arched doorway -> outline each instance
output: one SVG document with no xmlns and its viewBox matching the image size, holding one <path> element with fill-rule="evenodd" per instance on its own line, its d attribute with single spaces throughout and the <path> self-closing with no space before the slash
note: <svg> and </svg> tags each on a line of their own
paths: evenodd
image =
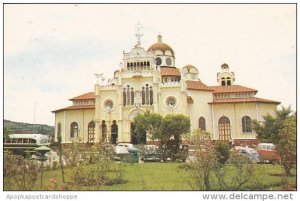
<svg viewBox="0 0 300 201">
<path fill-rule="evenodd" d="M 113 120 L 111 127 L 111 142 L 112 144 L 116 144 L 117 143 L 118 135 L 118 125 L 116 124 L 116 120 Z"/>
<path fill-rule="evenodd" d="M 219 140 L 227 140 L 229 141 L 231 137 L 231 132 L 230 121 L 228 117 L 224 116 L 223 116 L 219 119 L 218 123 L 219 135 Z"/>
<path fill-rule="evenodd" d="M 88 143 L 94 143 L 95 137 L 95 123 L 96 122 L 92 121 L 88 124 Z"/>
</svg>

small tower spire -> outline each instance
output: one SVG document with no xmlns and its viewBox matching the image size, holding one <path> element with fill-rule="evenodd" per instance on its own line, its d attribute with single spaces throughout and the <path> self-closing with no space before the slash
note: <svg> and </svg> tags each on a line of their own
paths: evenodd
<svg viewBox="0 0 300 201">
<path fill-rule="evenodd" d="M 144 35 L 141 33 L 141 29 L 144 27 L 139 23 L 141 22 L 137 22 L 136 26 L 135 27 L 136 34 L 135 35 L 137 38 L 137 42 L 136 47 L 140 47 L 141 45 L 141 37 Z"/>
<path fill-rule="evenodd" d="M 162 37 L 160 33 L 158 36 L 158 42 L 162 43 L 160 42 L 162 42 Z"/>
<path fill-rule="evenodd" d="M 221 66 L 221 73 L 220 71 L 217 75 L 217 80 L 220 86 L 227 86 L 234 85 L 235 80 L 235 76 L 234 72 L 230 72 L 229 69 L 229 65 L 227 63 L 223 63 Z"/>
</svg>

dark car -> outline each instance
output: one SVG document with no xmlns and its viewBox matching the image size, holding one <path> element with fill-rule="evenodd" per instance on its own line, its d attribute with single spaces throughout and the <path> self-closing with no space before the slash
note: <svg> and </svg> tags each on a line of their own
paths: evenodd
<svg viewBox="0 0 300 201">
<path fill-rule="evenodd" d="M 187 160 L 189 153 L 189 145 L 185 144 L 180 144 L 178 148 L 174 144 L 173 146 L 169 146 L 167 150 L 167 158 L 169 158 L 172 162 L 177 161 L 187 162 L 185 161 Z"/>
<path fill-rule="evenodd" d="M 151 161 L 152 162 L 160 162 L 162 159 L 162 155 L 159 150 L 158 146 L 154 145 L 144 145 L 142 153 L 141 160 L 143 160 L 145 162 Z"/>
</svg>

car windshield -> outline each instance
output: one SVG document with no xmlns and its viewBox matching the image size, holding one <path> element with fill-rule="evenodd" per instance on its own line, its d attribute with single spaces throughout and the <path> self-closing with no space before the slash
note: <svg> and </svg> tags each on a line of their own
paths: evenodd
<svg viewBox="0 0 300 201">
<path fill-rule="evenodd" d="M 251 153 L 256 153 L 256 150 L 252 149 L 248 149 L 248 152 Z"/>
</svg>

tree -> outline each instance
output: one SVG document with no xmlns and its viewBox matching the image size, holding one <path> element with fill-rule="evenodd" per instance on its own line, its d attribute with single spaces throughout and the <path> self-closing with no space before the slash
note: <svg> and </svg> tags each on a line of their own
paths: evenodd
<svg viewBox="0 0 300 201">
<path fill-rule="evenodd" d="M 171 157 L 172 160 L 176 160 L 180 154 L 179 152 L 180 152 L 179 148 L 181 140 L 181 135 L 187 133 L 190 129 L 190 122 L 189 118 L 181 114 L 177 114 L 179 115 L 167 115 L 163 118 L 162 129 L 162 135 L 157 138 L 161 140 L 162 150 L 164 151 L 163 156 L 163 160 L 165 161 L 168 156 Z"/>
<path fill-rule="evenodd" d="M 147 111 L 143 114 L 138 114 L 134 119 L 134 123 L 135 127 L 133 133 L 140 143 L 142 140 L 147 133 L 150 138 L 152 140 L 159 139 L 159 136 L 161 136 L 162 129 L 162 125 L 163 117 L 159 114 L 154 113 L 150 113 L 150 111 Z"/>
<path fill-rule="evenodd" d="M 62 137 L 59 131 L 58 136 L 58 148 L 59 160 L 61 172 L 62 178 L 63 183 L 65 183 L 65 179 L 64 174 L 65 174 L 64 170 L 63 157 L 62 142 Z"/>
<path fill-rule="evenodd" d="M 160 114 L 152 113 L 148 111 L 146 113 L 137 115 L 134 119 L 135 128 L 134 132 L 137 138 L 143 138 L 140 136 L 147 134 L 151 140 L 159 140 L 159 145 L 164 161 L 166 161 L 168 152 L 175 155 L 178 151 L 181 138 L 181 135 L 188 132 L 190 128 L 190 122 L 189 118 L 183 115 L 168 115 L 163 118 Z"/>
<path fill-rule="evenodd" d="M 189 171 L 191 180 L 190 185 L 194 190 L 246 190 L 244 189 L 253 190 L 261 190 L 261 186 L 254 174 L 255 170 L 255 164 L 251 163 L 248 157 L 239 155 L 235 150 L 227 154 L 228 147 L 223 143 L 219 143 L 215 144 L 210 138 L 210 134 L 206 132 L 199 129 L 196 129 L 190 137 L 190 140 L 192 144 L 193 156 L 190 163 L 190 169 Z M 221 151 L 226 157 L 226 161 L 224 161 L 224 157 L 220 157 L 219 152 Z M 223 147 L 221 148 L 218 151 L 218 147 Z"/>
<path fill-rule="evenodd" d="M 194 151 L 193 155 L 195 158 L 190 162 L 191 166 L 190 175 L 192 179 L 193 183 L 190 183 L 191 187 L 195 190 L 210 190 L 212 189 L 211 182 L 211 175 L 213 171 L 217 166 L 217 162 L 216 151 L 214 147 L 213 141 L 210 138 L 210 134 L 204 131 L 199 130 L 201 129 L 196 129 L 193 133 L 190 140 L 192 143 L 194 147 Z"/>
<path fill-rule="evenodd" d="M 285 120 L 283 124 L 283 128 L 280 129 L 279 134 L 279 140 L 277 144 L 277 149 L 281 157 L 281 162 L 285 171 L 286 175 L 287 176 L 291 176 L 291 170 L 293 166 L 296 162 L 296 154 L 297 150 L 296 148 L 297 144 L 296 135 L 296 118 L 295 114 Z"/>
<path fill-rule="evenodd" d="M 4 139 L 8 139 L 9 137 L 9 133 L 10 135 L 11 131 L 8 127 L 4 127 L 3 134 L 4 132 Z"/>
<path fill-rule="evenodd" d="M 283 107 L 279 110 L 276 111 L 274 117 L 270 115 L 263 116 L 264 121 L 262 124 L 256 120 L 253 121 L 253 129 L 257 134 L 258 139 L 262 142 L 270 142 L 275 144 L 280 155 L 281 159 L 281 163 L 284 169 L 287 176 L 291 175 L 290 171 L 291 171 L 292 166 L 295 162 L 296 158 L 296 115 L 292 113 L 291 107 L 286 107 L 288 108 Z"/>
<path fill-rule="evenodd" d="M 283 128 L 283 124 L 284 122 L 292 112 L 290 105 L 288 108 L 282 107 L 281 110 L 276 110 L 275 115 L 276 116 L 272 116 L 269 114 L 263 116 L 264 121 L 262 123 L 256 120 L 253 120 L 252 126 L 253 130 L 257 133 L 257 138 L 262 142 L 271 142 L 275 144 L 278 144 L 279 138 L 279 130 Z"/>
</svg>

